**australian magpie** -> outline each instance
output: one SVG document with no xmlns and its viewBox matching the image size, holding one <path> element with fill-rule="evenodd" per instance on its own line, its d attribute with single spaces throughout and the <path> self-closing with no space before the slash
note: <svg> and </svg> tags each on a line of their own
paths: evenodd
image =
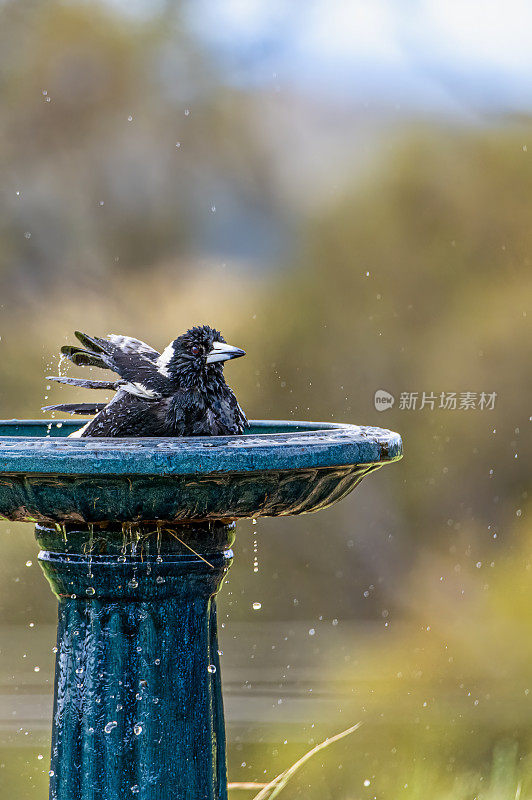
<svg viewBox="0 0 532 800">
<path fill-rule="evenodd" d="M 76 365 L 94 366 L 114 371 L 120 377 L 113 381 L 100 381 L 54 376 L 46 378 L 65 384 L 95 389 L 114 390 L 116 395 L 107 403 L 63 404 L 43 407 L 44 411 L 56 410 L 77 414 L 96 414 L 95 418 L 70 436 L 79 437 L 129 437 L 221 435 L 242 433 L 248 422 L 223 374 L 224 361 L 245 355 L 245 351 L 227 344 L 220 332 L 206 325 L 193 327 L 170 343 L 162 353 L 136 338 L 112 334 L 105 338 L 92 337 L 80 332 L 74 332 L 82 346 L 63 346 L 61 353 Z"/>
</svg>

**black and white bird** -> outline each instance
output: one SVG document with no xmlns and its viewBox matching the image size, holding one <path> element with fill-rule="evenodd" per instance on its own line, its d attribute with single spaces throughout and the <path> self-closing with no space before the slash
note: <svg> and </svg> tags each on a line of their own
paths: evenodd
<svg viewBox="0 0 532 800">
<path fill-rule="evenodd" d="M 138 339 L 120 335 L 110 335 L 105 338 L 92 337 L 80 332 L 74 332 L 82 346 L 63 346 L 61 353 L 76 365 L 92 366 L 114 371 L 120 377 L 113 381 L 97 381 L 50 375 L 47 380 L 80 387 L 116 391 L 114 397 L 107 403 L 62 404 L 43 407 L 44 411 L 61 411 L 76 414 L 97 414 L 94 418 L 70 436 L 79 437 L 127 437 L 224 435 L 242 433 L 247 425 L 247 420 L 231 388 L 226 384 L 223 373 L 223 362 L 246 355 L 244 351 L 226 343 L 220 332 L 206 325 L 193 327 L 170 343 L 162 353 Z"/>
</svg>

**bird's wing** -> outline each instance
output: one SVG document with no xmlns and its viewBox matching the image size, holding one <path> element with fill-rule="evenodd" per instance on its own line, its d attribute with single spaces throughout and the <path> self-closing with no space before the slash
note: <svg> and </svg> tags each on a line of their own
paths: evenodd
<svg viewBox="0 0 532 800">
<path fill-rule="evenodd" d="M 141 397 L 135 396 L 120 388 L 108 405 L 79 431 L 75 433 L 75 437 L 128 437 L 167 436 L 171 434 L 168 426 L 166 410 L 172 402 L 172 398 L 164 398 L 160 400 L 147 400 Z"/>
<path fill-rule="evenodd" d="M 46 380 L 54 381 L 59 383 L 81 387 L 85 388 L 105 390 L 117 390 L 122 383 L 122 381 L 98 381 L 85 379 L 81 379 L 61 376 L 47 376 Z"/>
<path fill-rule="evenodd" d="M 229 388 L 228 396 L 229 406 L 229 416 L 232 420 L 237 430 L 242 434 L 249 425 L 248 421 L 233 391 Z"/>
<path fill-rule="evenodd" d="M 236 402 L 237 410 L 237 416 L 239 425 L 243 431 L 249 427 L 249 422 L 238 401 Z"/>
<path fill-rule="evenodd" d="M 96 414 L 103 410 L 107 405 L 107 403 L 77 403 L 72 404 L 59 404 L 42 407 L 42 411 L 59 411 L 72 414 Z"/>
<path fill-rule="evenodd" d="M 86 350 L 78 346 L 64 345 L 66 346 L 61 347 L 61 354 L 78 366 L 93 366 L 105 369 L 110 369 L 100 356 Z"/>
<path fill-rule="evenodd" d="M 112 335 L 105 339 L 88 335 L 77 331 L 75 335 L 84 347 L 68 346 L 62 348 L 62 353 L 76 364 L 96 366 L 116 372 L 123 380 L 120 387 L 130 393 L 145 399 L 159 399 L 172 393 L 175 387 L 170 379 L 160 371 L 156 362 L 160 354 L 145 343 L 131 337 Z"/>
<path fill-rule="evenodd" d="M 142 341 L 133 337 L 124 336 L 124 335 L 109 334 L 106 339 L 126 353 L 137 353 L 155 362 L 160 357 L 160 353 L 149 345 Z"/>
</svg>

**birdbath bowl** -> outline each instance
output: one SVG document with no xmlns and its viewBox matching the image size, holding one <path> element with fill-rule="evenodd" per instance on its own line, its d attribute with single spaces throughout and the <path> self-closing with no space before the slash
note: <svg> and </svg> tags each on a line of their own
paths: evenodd
<svg viewBox="0 0 532 800">
<path fill-rule="evenodd" d="M 383 429 L 325 423 L 254 421 L 244 436 L 133 439 L 65 438 L 83 422 L 0 421 L 0 518 L 36 523 L 40 564 L 59 603 L 50 785 L 50 800 L 220 800 L 227 799 L 225 735 L 217 638 L 215 596 L 231 563 L 235 521 L 240 518 L 302 514 L 322 510 L 344 497 L 370 472 L 402 457 L 400 435 Z"/>
</svg>

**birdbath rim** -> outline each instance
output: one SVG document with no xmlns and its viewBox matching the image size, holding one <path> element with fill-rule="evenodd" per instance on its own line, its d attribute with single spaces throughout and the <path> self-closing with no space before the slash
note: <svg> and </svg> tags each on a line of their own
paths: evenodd
<svg viewBox="0 0 532 800">
<path fill-rule="evenodd" d="M 223 473 L 260 472 L 266 470 L 295 470 L 364 465 L 383 465 L 400 459 L 403 454 L 401 435 L 387 429 L 343 423 L 273 420 L 251 420 L 249 429 L 242 435 L 185 437 L 107 438 L 100 437 L 68 438 L 68 434 L 81 427 L 86 420 L 0 420 L 0 473 L 18 473 L 46 475 L 201 475 Z"/>
<path fill-rule="evenodd" d="M 266 516 L 296 515 L 326 508 L 346 496 L 369 473 L 402 457 L 402 443 L 399 435 L 388 430 L 344 424 L 285 421 L 253 421 L 245 435 L 163 438 L 67 438 L 68 433 L 80 427 L 83 422 L 51 421 L 0 421 L 0 518 L 66 525 L 124 523 L 142 524 L 162 520 L 179 524 L 200 521 L 223 521 Z"/>
</svg>

